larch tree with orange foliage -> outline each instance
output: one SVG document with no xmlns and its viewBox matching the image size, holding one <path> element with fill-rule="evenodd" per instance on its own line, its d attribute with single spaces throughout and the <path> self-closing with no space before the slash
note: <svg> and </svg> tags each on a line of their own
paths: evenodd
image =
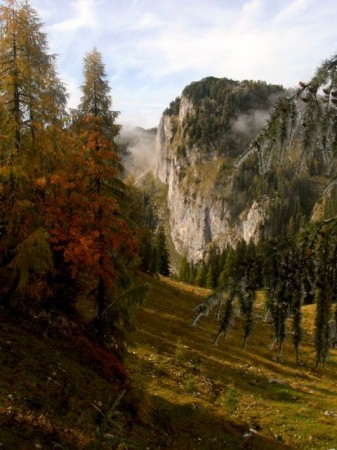
<svg viewBox="0 0 337 450">
<path fill-rule="evenodd" d="M 115 138 L 121 128 L 115 123 L 118 113 L 111 110 L 111 96 L 100 53 L 95 50 L 85 56 L 83 94 L 79 108 L 71 117 L 65 112 L 67 96 L 55 70 L 55 57 L 48 52 L 47 39 L 37 15 L 26 0 L 7 0 L 0 8 L 0 285 L 0 300 L 3 307 L 36 314 L 44 308 L 75 312 L 79 303 L 90 298 L 96 300 L 97 308 L 94 323 L 100 343 L 109 342 L 122 353 L 127 339 L 133 305 L 141 300 L 146 288 L 134 288 L 132 273 L 138 262 L 137 226 L 133 223 L 125 205 L 132 204 L 130 194 L 121 179 L 122 166 L 116 150 Z"/>
<path fill-rule="evenodd" d="M 36 13 L 26 1 L 14 0 L 7 0 L 0 8 L 0 183 L 0 273 L 2 280 L 1 297 L 3 302 L 18 309 L 34 309 L 34 305 L 48 297 L 47 274 L 53 269 L 53 256 L 50 248 L 48 231 L 44 225 L 44 204 L 46 180 L 52 170 L 52 166 L 57 148 L 55 136 L 62 127 L 65 117 L 66 95 L 65 90 L 56 73 L 54 56 L 49 54 L 46 35 L 42 30 L 42 25 Z"/>
<path fill-rule="evenodd" d="M 115 122 L 118 113 L 111 110 L 111 100 L 110 91 L 100 53 L 95 49 L 84 57 L 84 82 L 82 86 L 83 96 L 78 109 L 74 114 L 71 130 L 72 138 L 72 146 L 62 172 L 54 181 L 56 195 L 51 203 L 50 216 L 52 220 L 50 231 L 54 251 L 61 254 L 65 265 L 69 270 L 78 298 L 90 297 L 96 301 L 97 313 L 94 323 L 98 338 L 101 343 L 112 342 L 117 349 L 122 350 L 125 336 L 125 326 L 128 322 L 128 316 L 131 305 L 130 300 L 143 295 L 145 289 L 131 289 L 130 269 L 138 263 L 138 243 L 135 235 L 123 210 L 123 203 L 127 197 L 127 189 L 119 178 L 122 168 L 114 139 L 120 128 Z"/>
</svg>

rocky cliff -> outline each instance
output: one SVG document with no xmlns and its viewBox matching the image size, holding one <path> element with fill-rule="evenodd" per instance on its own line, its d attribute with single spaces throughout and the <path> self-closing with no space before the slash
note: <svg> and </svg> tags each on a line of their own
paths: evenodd
<svg viewBox="0 0 337 450">
<path fill-rule="evenodd" d="M 229 245 L 234 246 L 241 238 L 246 241 L 257 240 L 265 220 L 268 203 L 268 196 L 253 198 L 242 204 L 241 194 L 235 187 L 235 170 L 233 166 L 234 158 L 244 150 L 251 137 L 262 125 L 276 97 L 283 93 L 282 87 L 268 85 L 262 82 L 237 82 L 225 79 L 207 78 L 185 88 L 181 97 L 172 102 L 161 118 L 156 137 L 156 147 L 159 158 L 156 176 L 168 186 L 168 197 L 169 221 L 172 239 L 178 253 L 185 254 L 189 260 L 195 262 L 202 259 L 211 243 L 216 243 L 220 248 Z"/>
</svg>

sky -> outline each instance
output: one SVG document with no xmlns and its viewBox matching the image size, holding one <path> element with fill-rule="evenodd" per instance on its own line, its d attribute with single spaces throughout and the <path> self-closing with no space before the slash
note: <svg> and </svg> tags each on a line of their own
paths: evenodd
<svg viewBox="0 0 337 450">
<path fill-rule="evenodd" d="M 30 3 L 40 16 L 47 36 L 51 53 L 57 54 L 57 66 L 60 77 L 65 83 L 70 96 L 69 105 L 75 108 L 81 96 L 80 87 L 82 81 L 83 57 L 95 47 L 102 55 L 112 92 L 113 109 L 120 111 L 119 122 L 125 126 L 156 127 L 159 123 L 162 112 L 181 93 L 185 86 L 206 76 L 225 77 L 240 81 L 246 79 L 259 80 L 291 87 L 298 85 L 299 81 L 308 81 L 319 64 L 337 52 L 337 0 L 31 0 Z"/>
</svg>

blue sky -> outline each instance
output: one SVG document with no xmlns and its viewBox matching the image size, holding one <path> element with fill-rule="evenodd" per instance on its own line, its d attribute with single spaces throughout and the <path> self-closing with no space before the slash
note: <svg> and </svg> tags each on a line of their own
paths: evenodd
<svg viewBox="0 0 337 450">
<path fill-rule="evenodd" d="M 310 79 L 316 67 L 325 59 L 337 53 L 337 0 L 30 0 L 31 5 L 36 9 L 44 23 L 51 52 L 58 54 L 58 70 L 70 93 L 70 106 L 76 106 L 80 97 L 79 87 L 82 81 L 83 56 L 95 46 L 102 54 L 112 91 L 114 109 L 121 111 L 119 120 L 122 124 L 149 127 L 157 126 L 162 112 L 187 84 L 207 76 L 225 77 L 240 80 L 247 79 L 262 80 L 290 87 L 297 85 L 298 81 Z"/>
</svg>

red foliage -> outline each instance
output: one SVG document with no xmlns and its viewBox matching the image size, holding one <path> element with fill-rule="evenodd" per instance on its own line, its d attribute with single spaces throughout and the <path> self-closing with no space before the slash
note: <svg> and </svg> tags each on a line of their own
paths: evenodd
<svg viewBox="0 0 337 450">
<path fill-rule="evenodd" d="M 91 134 L 86 131 L 77 142 L 73 142 L 61 169 L 58 174 L 53 174 L 48 181 L 48 190 L 50 194 L 44 201 L 45 219 L 53 249 L 62 253 L 65 261 L 69 266 L 72 278 L 76 279 L 82 272 L 94 279 L 103 278 L 106 288 L 114 288 L 118 277 L 117 259 L 127 262 L 132 260 L 138 252 L 138 243 L 121 214 L 118 202 L 114 196 L 102 187 L 107 183 L 111 183 L 118 173 L 119 158 L 111 149 L 111 143 L 105 142 L 97 135 L 95 131 Z M 97 151 L 97 142 L 99 146 Z"/>
<path fill-rule="evenodd" d="M 118 358 L 113 352 L 114 351 L 102 347 L 95 341 L 91 341 L 83 336 L 76 339 L 75 343 L 78 350 L 81 361 L 94 369 L 106 380 L 110 382 L 122 382 L 124 385 L 128 378 L 128 374 Z"/>
</svg>

